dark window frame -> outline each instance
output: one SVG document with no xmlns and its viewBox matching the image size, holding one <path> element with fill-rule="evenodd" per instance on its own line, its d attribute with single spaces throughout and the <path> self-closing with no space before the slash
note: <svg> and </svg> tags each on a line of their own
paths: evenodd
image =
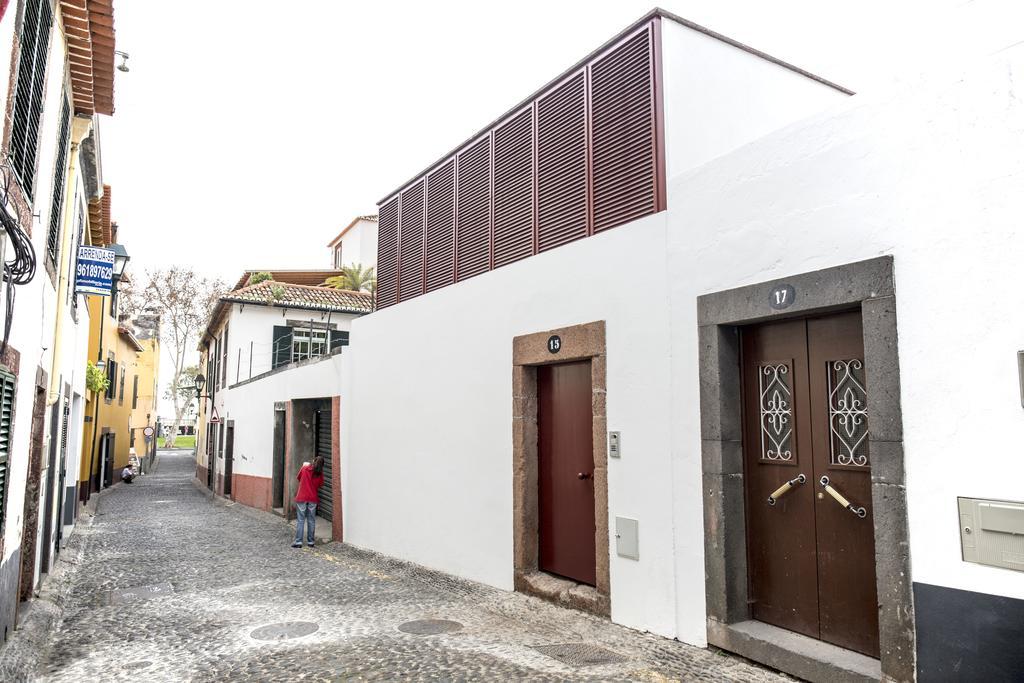
<svg viewBox="0 0 1024 683">
<path fill-rule="evenodd" d="M 107 359 L 106 368 L 106 377 L 108 381 L 108 385 L 104 395 L 105 402 L 109 404 L 114 398 L 116 394 L 117 363 L 112 357 Z"/>
<path fill-rule="evenodd" d="M 47 239 L 47 256 L 56 267 L 60 253 L 60 243 L 66 180 L 67 176 L 68 157 L 70 148 L 71 107 L 66 90 L 62 93 L 62 102 L 57 154 L 55 165 L 50 217 Z"/>
<path fill-rule="evenodd" d="M 12 167 L 28 199 L 34 198 L 34 184 L 39 144 L 39 133 L 43 109 L 46 71 L 54 14 L 54 10 L 51 0 L 27 0 L 23 5 L 22 22 L 19 31 L 19 54 L 12 109 L 12 125 L 8 150 Z"/>
</svg>

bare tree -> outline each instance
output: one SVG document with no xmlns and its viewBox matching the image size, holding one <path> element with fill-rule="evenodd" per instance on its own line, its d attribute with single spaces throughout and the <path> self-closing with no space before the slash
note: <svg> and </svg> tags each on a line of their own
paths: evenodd
<svg viewBox="0 0 1024 683">
<path fill-rule="evenodd" d="M 162 340 L 168 346 L 173 362 L 169 386 L 179 389 L 171 392 L 175 413 L 174 421 L 167 434 L 171 444 L 178 434 L 182 418 L 193 398 L 179 388 L 187 372 L 186 360 L 190 352 L 196 349 L 201 334 L 219 297 L 228 289 L 222 280 L 212 281 L 202 277 L 190 269 L 177 266 L 149 273 L 148 283 L 142 296 L 147 307 L 153 307 L 161 314 L 163 331 Z"/>
</svg>

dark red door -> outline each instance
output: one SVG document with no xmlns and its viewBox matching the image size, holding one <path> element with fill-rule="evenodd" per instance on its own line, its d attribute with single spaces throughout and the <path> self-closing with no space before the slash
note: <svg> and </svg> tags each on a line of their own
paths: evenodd
<svg viewBox="0 0 1024 683">
<path fill-rule="evenodd" d="M 866 414 L 867 392 L 860 313 L 853 312 L 825 317 L 768 324 L 743 330 L 744 425 L 749 577 L 752 617 L 876 657 L 879 653 L 875 561 Z"/>
<path fill-rule="evenodd" d="M 596 579 L 595 524 L 594 509 L 591 363 L 585 361 L 538 367 L 538 475 L 539 497 L 539 566 L 541 570 L 594 586 Z"/>
</svg>

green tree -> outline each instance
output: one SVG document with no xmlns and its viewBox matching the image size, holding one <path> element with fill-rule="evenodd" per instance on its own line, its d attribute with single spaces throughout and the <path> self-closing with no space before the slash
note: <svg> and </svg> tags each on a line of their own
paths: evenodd
<svg viewBox="0 0 1024 683">
<path fill-rule="evenodd" d="M 222 293 L 227 291 L 227 286 L 220 280 L 212 281 L 204 278 L 190 268 L 178 266 L 167 268 L 148 273 L 148 285 L 142 290 L 146 303 L 145 309 L 151 309 L 162 316 L 162 341 L 173 361 L 170 370 L 169 395 L 174 405 L 175 414 L 169 432 L 172 444 L 177 436 L 184 412 L 194 399 L 194 392 L 183 392 L 179 389 L 191 383 L 185 375 L 186 359 L 196 348 L 196 344 Z"/>
<path fill-rule="evenodd" d="M 341 274 L 327 279 L 324 285 L 329 287 L 353 291 L 366 291 L 372 293 L 376 291 L 376 277 L 373 266 L 364 268 L 361 264 L 354 263 L 341 268 Z"/>
<path fill-rule="evenodd" d="M 263 271 L 265 272 L 257 272 L 252 274 L 249 278 L 246 286 L 250 286 L 258 284 L 262 282 L 272 280 L 272 276 L 271 273 Z"/>
</svg>

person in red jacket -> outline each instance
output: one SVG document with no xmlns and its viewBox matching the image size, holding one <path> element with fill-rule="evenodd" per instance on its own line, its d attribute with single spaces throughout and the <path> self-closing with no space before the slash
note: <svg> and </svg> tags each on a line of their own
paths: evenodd
<svg viewBox="0 0 1024 683">
<path fill-rule="evenodd" d="M 324 483 L 323 471 L 325 459 L 321 456 L 317 456 L 311 465 L 305 462 L 297 474 L 298 486 L 298 491 L 295 497 L 297 524 L 295 540 L 291 548 L 301 548 L 303 539 L 303 527 L 306 526 L 307 532 L 307 543 L 309 547 L 314 547 L 314 537 L 316 509 L 319 502 L 318 490 Z"/>
</svg>

